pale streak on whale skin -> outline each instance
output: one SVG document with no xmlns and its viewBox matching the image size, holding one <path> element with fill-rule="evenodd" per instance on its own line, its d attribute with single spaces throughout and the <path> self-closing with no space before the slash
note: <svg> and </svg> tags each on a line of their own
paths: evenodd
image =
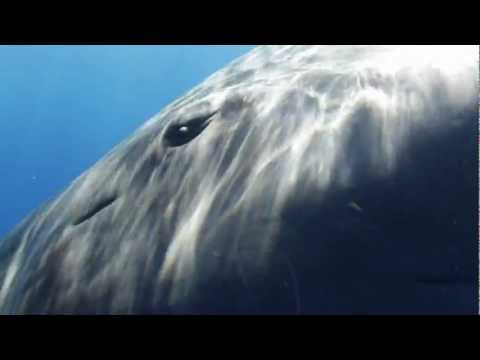
<svg viewBox="0 0 480 360">
<path fill-rule="evenodd" d="M 468 218 L 477 204 L 470 196 L 476 187 L 476 124 L 478 116 L 478 46 L 262 46 L 230 64 L 166 108 L 77 179 L 64 192 L 19 224 L 0 245 L 0 313 L 365 313 L 471 313 L 477 311 L 476 222 Z"/>
</svg>

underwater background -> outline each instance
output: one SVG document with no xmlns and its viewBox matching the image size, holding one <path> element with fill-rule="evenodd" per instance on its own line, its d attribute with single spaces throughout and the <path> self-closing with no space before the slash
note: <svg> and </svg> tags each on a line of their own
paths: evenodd
<svg viewBox="0 0 480 360">
<path fill-rule="evenodd" d="M 209 45 L 105 46 L 101 45 L 83 46 L 76 45 L 54 46 L 39 45 L 35 46 L 0 46 L 0 239 L 28 214 L 44 202 L 58 194 L 83 172 L 150 118 L 167 105 L 231 61 L 255 47 L 244 45 Z"/>
</svg>

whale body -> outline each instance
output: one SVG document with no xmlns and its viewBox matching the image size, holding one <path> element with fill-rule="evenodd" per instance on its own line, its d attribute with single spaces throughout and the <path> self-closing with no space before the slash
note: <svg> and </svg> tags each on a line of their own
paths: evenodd
<svg viewBox="0 0 480 360">
<path fill-rule="evenodd" d="M 69 185 L 64 191 L 32 213 L 0 242 L 0 314 L 464 314 L 478 313 L 478 239 L 477 234 L 478 176 L 478 46 L 417 46 L 260 46 L 228 65 L 161 111 Z"/>
</svg>

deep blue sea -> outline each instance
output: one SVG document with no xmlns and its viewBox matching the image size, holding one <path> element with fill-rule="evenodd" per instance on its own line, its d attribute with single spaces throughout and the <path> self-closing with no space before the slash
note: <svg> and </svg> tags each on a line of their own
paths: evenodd
<svg viewBox="0 0 480 360">
<path fill-rule="evenodd" d="M 0 239 L 17 223 L 42 203 L 58 194 L 79 175 L 161 109 L 231 61 L 250 50 L 255 46 L 180 46 L 0 46 Z"/>
</svg>

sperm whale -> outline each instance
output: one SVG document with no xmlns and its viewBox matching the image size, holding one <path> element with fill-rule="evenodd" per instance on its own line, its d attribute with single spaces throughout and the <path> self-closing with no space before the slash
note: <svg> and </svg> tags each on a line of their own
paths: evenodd
<svg viewBox="0 0 480 360">
<path fill-rule="evenodd" d="M 469 314 L 478 312 L 477 170 L 478 72 L 478 46 L 305 46 L 259 46 L 216 73 L 166 107 L 86 171 L 55 198 L 39 207 L 0 242 L 0 314 Z"/>
</svg>

